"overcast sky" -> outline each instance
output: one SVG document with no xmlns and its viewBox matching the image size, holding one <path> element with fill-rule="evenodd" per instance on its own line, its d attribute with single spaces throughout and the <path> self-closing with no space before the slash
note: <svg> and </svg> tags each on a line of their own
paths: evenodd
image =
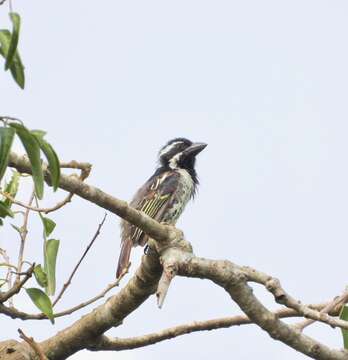
<svg viewBox="0 0 348 360">
<path fill-rule="evenodd" d="M 18 116 L 28 127 L 43 129 L 63 160 L 74 159 L 93 163 L 93 172 L 88 182 L 121 199 L 129 199 L 155 169 L 157 150 L 169 139 L 180 136 L 208 143 L 208 147 L 198 156 L 197 169 L 201 184 L 198 196 L 187 208 L 178 224 L 192 244 L 196 255 L 217 259 L 228 259 L 238 264 L 252 266 L 279 278 L 286 290 L 306 304 L 326 301 L 341 293 L 347 284 L 346 257 L 348 200 L 347 141 L 348 127 L 347 86 L 348 82 L 347 17 L 348 5 L 346 1 L 197 1 L 36 1 L 13 0 L 14 9 L 23 17 L 22 34 L 19 47 L 26 70 L 27 88 L 22 92 L 5 71 L 0 71 L 1 115 Z M 254 325 L 188 335 L 138 350 L 117 353 L 78 353 L 73 360 L 87 359 L 172 360 L 182 357 L 250 360 L 256 358 L 297 360 L 306 357 L 273 340 Z M 125 320 L 122 326 L 109 331 L 108 335 L 122 337 L 139 335 L 190 321 L 237 314 L 238 309 L 223 291 L 207 281 L 176 278 L 170 290 L 164 308 L 158 311 L 154 296 Z M 99 238 L 81 267 L 58 309 L 64 309 L 92 297 L 113 280 L 119 248 L 119 219 L 110 214 Z M 58 262 L 58 283 L 62 285 L 93 235 L 104 214 L 103 210 L 77 198 L 69 206 L 51 216 L 58 224 L 54 236 L 62 241 Z M 74 321 L 93 307 L 64 319 L 58 318 L 54 327 L 48 321 L 24 322 L 1 318 L 0 339 L 16 338 L 18 326 L 37 340 L 43 340 Z M 42 262 L 41 229 L 37 217 L 33 214 L 27 246 L 27 260 Z M 340 331 L 314 324 L 305 332 L 335 347 L 342 347 Z M 7 225 L 1 230 L 0 247 L 6 247 L 13 257 L 19 240 Z M 36 312 L 25 296 L 16 298 L 16 307 Z M 260 288 L 255 287 L 256 294 L 268 305 L 274 309 L 272 298 Z M 5 5 L 0 8 L 1 28 L 10 26 Z M 139 249 L 133 258 L 131 273 L 136 269 L 142 250 Z M 65 195 L 61 192 L 53 198 L 49 195 L 45 204 L 52 204 Z M 22 190 L 23 200 L 29 195 Z"/>
</svg>

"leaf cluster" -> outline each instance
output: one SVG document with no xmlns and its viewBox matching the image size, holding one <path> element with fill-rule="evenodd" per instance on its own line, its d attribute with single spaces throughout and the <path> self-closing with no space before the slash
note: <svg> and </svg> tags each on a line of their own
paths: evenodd
<svg viewBox="0 0 348 360">
<path fill-rule="evenodd" d="M 44 177 L 41 158 L 41 153 L 43 153 L 48 163 L 48 169 L 50 172 L 52 185 L 55 192 L 58 188 L 60 176 L 60 168 L 59 159 L 54 149 L 44 138 L 45 132 L 38 130 L 33 130 L 31 131 L 23 125 L 16 122 L 5 122 L 5 126 L 0 127 L 0 182 L 4 175 L 8 165 L 11 149 L 15 135 L 17 135 L 23 145 L 32 166 L 32 175 L 34 183 L 36 196 L 40 199 L 43 199 L 44 187 Z M 10 209 L 10 203 L 2 203 L 7 207 L 8 216 L 11 216 Z M 11 195 L 13 195 L 14 189 L 5 189 L 5 191 Z"/>
<path fill-rule="evenodd" d="M 21 19 L 19 14 L 14 12 L 10 12 L 9 16 L 12 23 L 12 32 L 7 29 L 0 29 L 0 55 L 4 57 L 5 61 L 5 71 L 10 70 L 13 78 L 20 88 L 24 89 L 25 85 L 25 80 L 24 67 L 19 54 L 18 47 L 19 38 L 21 25 Z"/>
</svg>

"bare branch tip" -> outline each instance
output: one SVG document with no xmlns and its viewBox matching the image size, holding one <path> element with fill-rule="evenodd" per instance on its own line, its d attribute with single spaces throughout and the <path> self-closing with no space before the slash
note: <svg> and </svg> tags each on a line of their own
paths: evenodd
<svg viewBox="0 0 348 360">
<path fill-rule="evenodd" d="M 18 329 L 19 337 L 25 341 L 34 351 L 38 356 L 39 359 L 42 360 L 49 360 L 43 352 L 39 345 L 33 338 L 34 337 L 28 337 L 19 327 Z"/>
</svg>

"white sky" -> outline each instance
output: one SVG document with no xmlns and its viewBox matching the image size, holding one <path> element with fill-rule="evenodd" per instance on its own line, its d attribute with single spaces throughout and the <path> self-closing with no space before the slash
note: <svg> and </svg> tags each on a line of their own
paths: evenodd
<svg viewBox="0 0 348 360">
<path fill-rule="evenodd" d="M 347 97 L 348 70 L 347 33 L 347 1 L 150 1 L 68 1 L 48 2 L 13 0 L 14 9 L 22 15 L 23 23 L 20 50 L 26 68 L 27 86 L 23 93 L 6 73 L 0 72 L 1 115 L 19 116 L 29 127 L 47 130 L 49 139 L 64 160 L 76 159 L 91 162 L 95 166 L 89 182 L 122 199 L 129 199 L 135 191 L 152 173 L 155 167 L 157 150 L 170 138 L 181 136 L 210 144 L 198 159 L 197 169 L 201 182 L 198 198 L 186 209 L 179 224 L 192 244 L 197 255 L 213 258 L 226 258 L 243 265 L 250 265 L 280 278 L 285 289 L 304 302 L 322 302 L 339 294 L 347 284 L 346 261 L 348 182 L 347 159 L 348 148 Z M 138 350 L 113 354 L 76 354 L 73 359 L 97 359 L 158 360 L 192 356 L 202 359 L 214 357 L 247 360 L 257 358 L 303 360 L 302 355 L 273 340 L 253 325 L 190 335 Z M 207 281 L 176 279 L 162 310 L 157 310 L 154 297 L 126 319 L 123 326 L 109 331 L 109 335 L 123 336 L 139 335 L 189 321 L 236 314 L 238 309 L 221 290 Z M 119 248 L 118 220 L 110 214 L 101 235 L 73 282 L 59 308 L 63 309 L 90 298 L 113 280 Z M 93 234 L 105 211 L 76 198 L 72 204 L 51 217 L 59 223 L 54 235 L 61 240 L 58 281 L 62 285 Z M 49 322 L 22 322 L 1 318 L 0 339 L 17 337 L 16 329 L 20 327 L 38 340 L 43 339 L 79 318 L 86 310 L 67 319 L 59 319 L 53 328 Z M 29 260 L 41 261 L 41 230 L 36 216 L 32 216 L 27 255 Z M 305 331 L 332 346 L 342 347 L 340 331 L 316 325 Z M 18 240 L 8 226 L 1 230 L 0 246 L 15 251 Z M 18 307 L 35 311 L 24 296 L 15 300 Z M 1 27 L 8 27 L 7 6 L 0 8 Z M 270 306 L 273 299 L 261 289 L 256 288 L 256 293 Z M 141 253 L 140 249 L 133 261 L 132 272 Z M 64 193 L 47 200 L 50 205 Z"/>
</svg>

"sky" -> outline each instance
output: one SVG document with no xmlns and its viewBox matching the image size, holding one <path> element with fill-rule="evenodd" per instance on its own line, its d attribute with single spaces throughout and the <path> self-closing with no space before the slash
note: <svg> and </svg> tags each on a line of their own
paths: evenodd
<svg viewBox="0 0 348 360">
<path fill-rule="evenodd" d="M 198 156 L 197 169 L 200 180 L 199 195 L 187 207 L 178 224 L 192 244 L 196 255 L 214 259 L 228 259 L 240 265 L 248 265 L 277 277 L 288 292 L 305 303 L 318 303 L 329 300 L 341 293 L 347 284 L 346 263 L 348 184 L 347 158 L 348 106 L 347 1 L 222 1 L 187 0 L 167 1 L 70 1 L 48 2 L 12 0 L 13 9 L 22 15 L 22 31 L 19 48 L 26 70 L 26 88 L 22 92 L 5 71 L 0 71 L 1 114 L 19 117 L 30 129 L 43 129 L 62 160 L 76 160 L 92 162 L 93 170 L 88 182 L 121 199 L 128 200 L 154 171 L 158 149 L 170 139 L 179 136 L 208 143 L 208 147 Z M 274 340 L 254 325 L 192 334 L 141 349 L 121 352 L 117 354 L 80 352 L 70 358 L 74 360 L 88 359 L 157 360 L 194 356 L 203 360 L 213 358 L 247 360 L 256 358 L 296 360 L 305 356 Z M 108 331 L 107 335 L 121 337 L 140 335 L 187 322 L 237 314 L 238 308 L 221 289 L 207 281 L 176 278 L 169 291 L 164 307 L 159 311 L 154 296 L 128 317 L 122 326 Z M 119 249 L 119 219 L 110 213 L 102 232 L 77 274 L 58 308 L 62 310 L 93 297 L 113 281 Z M 62 240 L 58 261 L 58 287 L 64 283 L 95 232 L 105 211 L 76 197 L 71 204 L 50 216 L 58 223 L 53 237 Z M 17 338 L 18 327 L 39 341 L 72 323 L 94 307 L 90 307 L 68 318 L 58 319 L 54 327 L 48 321 L 32 322 L 1 318 L 0 339 Z M 42 262 L 42 229 L 37 215 L 32 214 L 26 254 L 29 261 Z M 341 331 L 315 323 L 304 332 L 333 347 L 342 348 Z M 18 248 L 16 233 L 8 225 L 0 230 L 0 247 L 6 248 L 14 259 Z M 271 309 L 276 308 L 271 296 L 259 286 L 253 286 L 257 295 Z M 51 189 L 46 189 L 47 196 L 41 205 L 51 205 L 65 196 L 63 191 L 53 195 Z M 20 309 L 35 312 L 27 296 L 16 296 L 15 303 Z M 0 7 L 1 28 L 10 27 L 7 4 Z M 143 249 L 135 249 L 130 273 L 135 271 Z M 29 179 L 23 185 L 20 195 L 23 200 L 28 199 Z"/>
</svg>

